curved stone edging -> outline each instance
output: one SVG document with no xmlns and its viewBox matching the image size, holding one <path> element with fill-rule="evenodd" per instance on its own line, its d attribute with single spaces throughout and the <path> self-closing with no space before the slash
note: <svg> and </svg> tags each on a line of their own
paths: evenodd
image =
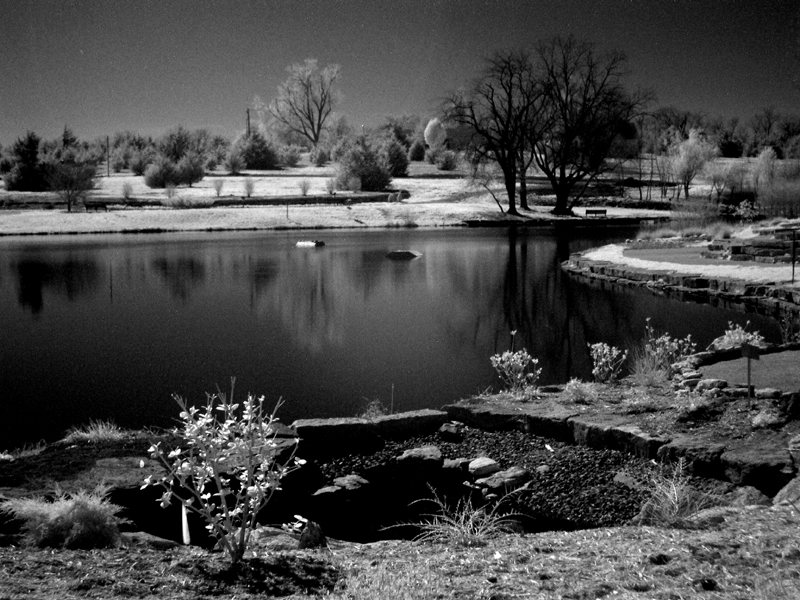
<svg viewBox="0 0 800 600">
<path fill-rule="evenodd" d="M 597 449 L 612 449 L 645 458 L 674 462 L 681 458 L 686 460 L 688 470 L 696 475 L 754 487 L 771 498 L 795 477 L 797 469 L 789 452 L 789 434 L 775 434 L 767 446 L 760 440 L 721 440 L 708 437 L 677 434 L 672 437 L 652 435 L 644 431 L 634 422 L 619 415 L 584 414 L 561 407 L 547 407 L 527 406 L 522 410 L 482 405 L 453 404 L 444 407 L 450 418 L 474 427 L 496 430 L 520 430 L 536 435 Z"/>
<path fill-rule="evenodd" d="M 605 261 L 598 261 L 585 258 L 577 252 L 562 264 L 562 269 L 572 275 L 598 281 L 624 286 L 645 287 L 651 291 L 677 297 L 682 300 L 691 300 L 712 302 L 721 300 L 741 305 L 760 314 L 776 317 L 792 314 L 800 318 L 800 290 L 774 284 L 756 283 L 730 278 L 714 278 L 683 273 L 678 273 L 672 270 L 653 270 L 631 267 Z"/>
</svg>

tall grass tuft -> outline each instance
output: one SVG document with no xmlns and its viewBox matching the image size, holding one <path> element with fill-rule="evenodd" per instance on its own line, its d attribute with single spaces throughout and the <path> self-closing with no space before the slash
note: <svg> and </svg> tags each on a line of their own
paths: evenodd
<svg viewBox="0 0 800 600">
<path fill-rule="evenodd" d="M 87 549 L 113 547 L 120 542 L 119 524 L 124 521 L 116 516 L 122 508 L 107 501 L 108 487 L 100 486 L 92 491 L 81 491 L 71 494 L 56 489 L 56 496 L 52 502 L 41 498 L 13 498 L 0 505 L 0 512 L 8 515 L 23 522 L 23 531 L 27 544 L 40 547 L 64 547 L 72 549 Z"/>
<path fill-rule="evenodd" d="M 431 487 L 433 498 L 418 500 L 417 502 L 433 502 L 439 510 L 435 513 L 426 515 L 430 520 L 417 524 L 422 531 L 415 539 L 416 541 L 469 547 L 484 546 L 491 539 L 503 533 L 507 533 L 513 531 L 512 520 L 516 513 L 502 513 L 500 509 L 508 495 L 492 506 L 475 507 L 470 498 L 461 498 L 452 509 Z"/>
<path fill-rule="evenodd" d="M 640 524 L 673 527 L 684 527 L 688 525 L 688 520 L 700 511 L 718 504 L 718 500 L 714 494 L 698 492 L 691 484 L 689 477 L 686 473 L 686 465 L 685 460 L 682 456 L 673 466 L 661 466 L 649 479 L 650 496 L 644 505 L 638 519 Z"/>
<path fill-rule="evenodd" d="M 130 432 L 123 430 L 111 421 L 91 420 L 88 425 L 71 427 L 62 441 L 66 443 L 87 442 L 96 443 L 100 442 L 113 441 L 124 439 L 130 436 Z"/>
</svg>

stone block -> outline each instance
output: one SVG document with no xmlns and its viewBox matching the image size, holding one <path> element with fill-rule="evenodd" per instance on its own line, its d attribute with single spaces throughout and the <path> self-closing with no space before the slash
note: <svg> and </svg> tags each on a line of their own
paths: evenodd
<svg viewBox="0 0 800 600">
<path fill-rule="evenodd" d="M 446 411 L 427 409 L 393 414 L 378 417 L 372 420 L 375 426 L 378 435 L 386 439 L 406 439 L 431 434 L 437 431 L 449 419 Z"/>
<path fill-rule="evenodd" d="M 476 479 L 487 477 L 501 470 L 500 465 L 492 459 L 487 457 L 480 457 L 471 461 L 468 467 L 469 473 Z"/>
</svg>

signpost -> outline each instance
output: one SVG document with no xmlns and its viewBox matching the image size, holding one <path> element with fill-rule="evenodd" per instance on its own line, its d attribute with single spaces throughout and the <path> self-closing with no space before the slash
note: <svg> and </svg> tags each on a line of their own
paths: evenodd
<svg viewBox="0 0 800 600">
<path fill-rule="evenodd" d="M 760 360 L 760 350 L 758 347 L 745 343 L 742 344 L 741 349 L 742 356 L 747 358 L 747 376 L 748 396 L 751 400 L 753 396 L 753 387 L 751 384 L 751 364 L 752 360 Z"/>
</svg>

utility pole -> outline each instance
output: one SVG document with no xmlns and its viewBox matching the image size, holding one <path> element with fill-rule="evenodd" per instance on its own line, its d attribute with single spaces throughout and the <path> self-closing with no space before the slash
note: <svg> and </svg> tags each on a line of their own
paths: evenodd
<svg viewBox="0 0 800 600">
<path fill-rule="evenodd" d="M 107 177 L 110 177 L 110 136 L 107 135 Z"/>
<path fill-rule="evenodd" d="M 247 137 L 250 137 L 251 133 L 250 115 L 249 108 L 247 108 L 246 111 L 246 133 Z"/>
</svg>

